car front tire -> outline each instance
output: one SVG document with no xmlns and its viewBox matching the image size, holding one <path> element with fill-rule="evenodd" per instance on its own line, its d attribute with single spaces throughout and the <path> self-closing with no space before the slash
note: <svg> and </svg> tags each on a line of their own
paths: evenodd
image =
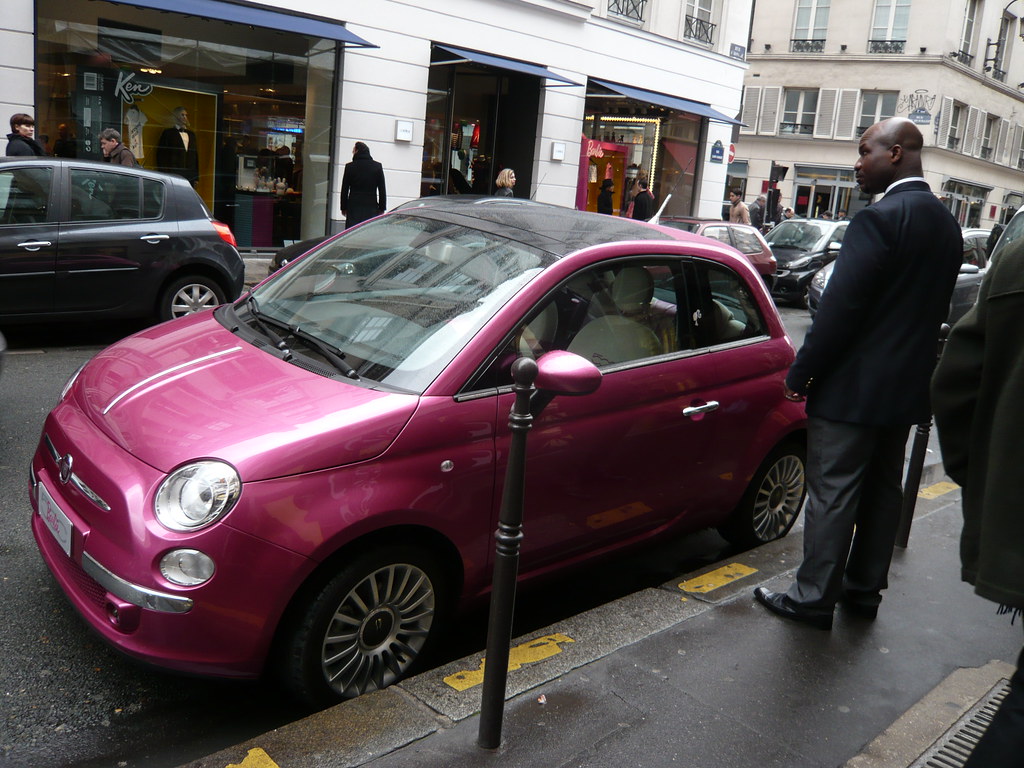
<svg viewBox="0 0 1024 768">
<path fill-rule="evenodd" d="M 748 548 L 772 541 L 786 535 L 794 524 L 803 505 L 806 494 L 806 447 L 797 441 L 788 441 L 776 447 L 763 462 L 755 474 L 742 499 L 727 523 L 719 528 L 720 533 L 731 543 Z"/>
<path fill-rule="evenodd" d="M 433 558 L 411 546 L 392 546 L 367 552 L 357 557 L 302 603 L 284 634 L 279 673 L 285 688 L 299 701 L 315 708 L 384 688 L 405 677 L 440 633 L 441 618 L 445 613 L 447 594 L 442 570 Z"/>
<path fill-rule="evenodd" d="M 226 299 L 223 291 L 215 281 L 205 276 L 193 275 L 177 279 L 167 286 L 160 296 L 157 315 L 162 322 L 214 307 L 224 303 Z"/>
</svg>

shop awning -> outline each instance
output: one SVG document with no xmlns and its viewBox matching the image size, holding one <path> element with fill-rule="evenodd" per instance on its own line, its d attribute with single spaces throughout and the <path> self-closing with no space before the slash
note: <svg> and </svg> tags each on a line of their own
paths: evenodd
<svg viewBox="0 0 1024 768">
<path fill-rule="evenodd" d="M 591 77 L 590 82 L 601 87 L 609 90 L 631 99 L 657 105 L 672 110 L 698 115 L 715 121 L 733 125 L 745 125 L 741 122 L 726 116 L 706 104 L 664 94 L 608 82 Z"/>
<path fill-rule="evenodd" d="M 456 59 L 432 62 L 432 65 L 444 65 L 462 63 L 474 63 L 532 75 L 545 79 L 555 81 L 564 85 L 554 87 L 577 86 L 582 85 L 555 73 L 543 66 L 527 63 L 490 54 L 486 54 L 446 45 L 435 44 L 435 48 L 442 50 L 456 57 Z"/>
<path fill-rule="evenodd" d="M 310 36 L 335 40 L 352 47 L 379 47 L 361 38 L 349 31 L 339 22 L 265 8 L 238 4 L 221 0 L 105 0 L 114 3 L 217 20 L 273 29 Z"/>
</svg>

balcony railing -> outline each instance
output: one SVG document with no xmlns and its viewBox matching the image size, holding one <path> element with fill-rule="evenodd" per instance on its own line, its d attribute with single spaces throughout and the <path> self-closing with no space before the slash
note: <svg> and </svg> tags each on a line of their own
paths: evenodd
<svg viewBox="0 0 1024 768">
<path fill-rule="evenodd" d="M 952 150 L 956 150 L 960 142 L 960 138 L 952 135 L 947 138 L 947 148 Z"/>
<path fill-rule="evenodd" d="M 717 25 L 693 16 L 686 15 L 684 36 L 685 38 L 709 45 L 714 44 L 714 33 Z"/>
<path fill-rule="evenodd" d="M 1006 82 L 1007 72 L 1004 70 L 998 68 L 992 67 L 989 73 L 992 78 L 1004 83 Z"/>
<path fill-rule="evenodd" d="M 992 151 L 992 147 L 988 146 L 983 146 L 980 151 L 980 157 L 987 160 L 991 159 Z"/>
<path fill-rule="evenodd" d="M 808 53 L 819 53 L 824 52 L 826 39 L 791 39 L 791 52 Z"/>
<path fill-rule="evenodd" d="M 963 50 L 952 52 L 948 55 L 953 59 L 964 65 L 969 66 L 973 65 L 974 56 L 964 51 Z"/>
<path fill-rule="evenodd" d="M 609 0 L 608 9 L 609 13 L 629 19 L 633 21 L 640 22 L 644 22 L 644 13 L 647 0 Z"/>
<path fill-rule="evenodd" d="M 1023 155 L 1018 158 L 1016 165 L 1017 169 L 1024 170 L 1024 155 Z"/>
<path fill-rule="evenodd" d="M 780 134 L 813 134 L 814 123 L 780 122 L 779 129 Z"/>
<path fill-rule="evenodd" d="M 881 54 L 903 54 L 905 51 L 906 40 L 868 40 L 868 53 Z"/>
</svg>

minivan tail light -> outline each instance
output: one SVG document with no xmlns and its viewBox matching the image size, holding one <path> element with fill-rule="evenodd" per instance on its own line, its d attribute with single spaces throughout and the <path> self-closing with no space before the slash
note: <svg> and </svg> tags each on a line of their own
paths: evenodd
<svg viewBox="0 0 1024 768">
<path fill-rule="evenodd" d="M 216 220 L 211 220 L 211 222 L 221 239 L 232 246 L 237 247 L 237 243 L 236 239 L 228 225 Z"/>
</svg>

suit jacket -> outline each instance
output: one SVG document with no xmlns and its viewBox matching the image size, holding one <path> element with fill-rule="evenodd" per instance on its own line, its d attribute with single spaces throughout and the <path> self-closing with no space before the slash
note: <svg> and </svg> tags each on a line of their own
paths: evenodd
<svg viewBox="0 0 1024 768">
<path fill-rule="evenodd" d="M 346 228 L 378 215 L 386 210 L 386 194 L 384 173 L 381 163 L 375 161 L 367 154 L 357 154 L 352 161 L 346 164 L 343 176 L 341 192 L 341 209 L 346 215 Z"/>
<path fill-rule="evenodd" d="M 906 182 L 896 187 L 876 203 L 858 213 L 849 224 L 831 277 L 812 326 L 785 380 L 789 388 L 807 395 L 807 414 L 835 421 L 868 425 L 906 425 L 925 422 L 930 419 L 929 381 L 936 362 L 938 335 L 949 309 L 949 303 L 962 259 L 962 228 L 923 182 Z"/>
<path fill-rule="evenodd" d="M 187 151 L 177 128 L 168 128 L 161 134 L 156 151 L 156 157 L 157 169 L 163 172 L 176 174 L 182 176 L 194 185 L 199 177 L 199 165 L 196 136 L 194 132 L 188 129 L 183 132 L 189 136 L 189 143 Z"/>
</svg>

